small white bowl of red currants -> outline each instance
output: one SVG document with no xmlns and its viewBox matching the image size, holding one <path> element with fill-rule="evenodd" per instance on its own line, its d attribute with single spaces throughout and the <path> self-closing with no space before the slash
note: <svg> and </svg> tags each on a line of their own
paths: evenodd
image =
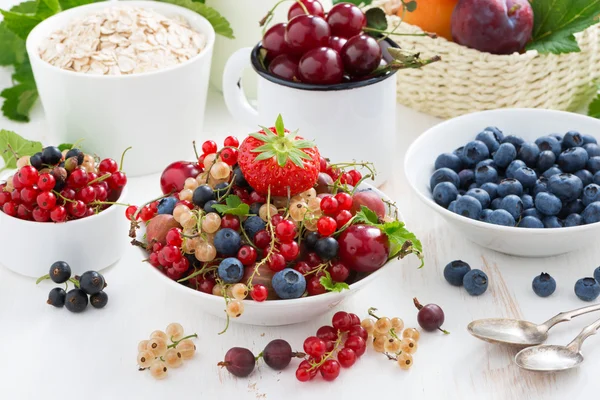
<svg viewBox="0 0 600 400">
<path fill-rule="evenodd" d="M 17 169 L 0 184 L 0 241 L 6 249 L 0 253 L 0 264 L 19 274 L 31 277 L 38 277 L 47 273 L 48 266 L 57 260 L 67 261 L 79 275 L 88 270 L 100 270 L 113 264 L 120 259 L 127 245 L 127 235 L 116 235 L 127 225 L 123 219 L 120 204 L 126 196 L 127 178 L 113 159 L 98 160 L 76 148 L 59 149 L 53 146 L 42 148 L 40 143 L 29 142 L 39 146 L 40 151 L 30 156 L 20 156 L 16 162 Z"/>
<path fill-rule="evenodd" d="M 410 254 L 421 256 L 421 245 L 417 238 L 405 228 L 397 209 L 386 195 L 364 181 L 373 175 L 369 164 L 333 164 L 322 157 L 314 144 L 284 129 L 279 119 L 272 129 L 251 134 L 241 144 L 235 137 L 228 137 L 220 151 L 213 141 L 204 142 L 199 162 L 176 162 L 167 167 L 160 179 L 165 198 L 145 205 L 138 211 L 130 210 L 131 235 L 137 237 L 151 273 L 178 293 L 191 299 L 199 308 L 212 315 L 254 325 L 283 325 L 306 321 L 326 312 L 382 275 L 384 270 L 398 264 L 398 259 Z M 138 218 L 145 222 L 144 229 L 138 231 Z"/>
</svg>

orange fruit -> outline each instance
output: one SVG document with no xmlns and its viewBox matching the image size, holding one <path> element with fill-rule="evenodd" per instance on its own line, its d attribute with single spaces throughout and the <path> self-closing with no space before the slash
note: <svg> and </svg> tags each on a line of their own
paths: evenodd
<svg viewBox="0 0 600 400">
<path fill-rule="evenodd" d="M 412 12 L 405 11 L 404 16 L 404 22 L 420 27 L 424 31 L 435 33 L 440 36 L 452 41 L 451 26 L 451 17 L 458 0 L 418 0 L 416 10 Z M 402 7 L 398 12 L 398 16 L 402 16 Z"/>
</svg>

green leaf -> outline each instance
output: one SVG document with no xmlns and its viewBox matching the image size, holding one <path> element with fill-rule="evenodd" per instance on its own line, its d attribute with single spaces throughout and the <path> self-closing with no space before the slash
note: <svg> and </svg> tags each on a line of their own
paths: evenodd
<svg viewBox="0 0 600 400">
<path fill-rule="evenodd" d="M 21 83 L 9 88 L 4 89 L 0 94 L 5 100 L 2 106 L 2 113 L 8 118 L 16 121 L 25 122 L 29 122 L 29 113 L 38 96 L 37 88 L 34 84 L 28 83 Z"/>
<path fill-rule="evenodd" d="M 224 214 L 230 214 L 240 216 L 244 216 L 249 214 L 249 206 L 241 201 L 239 197 L 235 195 L 228 195 L 225 199 L 226 204 L 215 204 L 211 206 L 217 211 Z"/>
<path fill-rule="evenodd" d="M 14 132 L 5 130 L 0 130 L 0 151 L 2 151 L 1 156 L 5 163 L 5 166 L 1 169 L 13 169 L 17 167 L 14 153 L 16 153 L 19 157 L 28 155 L 30 156 L 42 151 L 42 145 L 40 142 L 32 141 L 28 141 Z"/>
<path fill-rule="evenodd" d="M 333 292 L 340 292 L 344 290 L 348 290 L 349 289 L 349 285 L 347 283 L 343 282 L 333 282 L 333 281 L 329 272 L 325 270 L 324 269 L 325 275 L 326 276 L 322 276 L 319 280 L 319 281 L 324 288 L 328 291 Z"/>
<path fill-rule="evenodd" d="M 58 146 L 58 148 L 61 152 L 65 150 L 69 150 L 73 148 L 73 144 L 67 143 L 63 143 Z"/>
<path fill-rule="evenodd" d="M 589 106 L 588 111 L 588 115 L 595 118 L 599 118 L 600 120 L 600 94 L 599 92 L 596 98 L 595 98 Z"/>
<path fill-rule="evenodd" d="M 527 45 L 526 50 L 536 50 L 542 54 L 552 53 L 557 54 L 581 51 L 575 39 L 574 34 L 582 31 L 598 22 L 597 18 L 600 13 L 600 0 L 533 0 L 529 2 L 532 6 L 534 17 L 534 24 L 531 42 Z"/>
<path fill-rule="evenodd" d="M 217 11 L 201 2 L 197 2 L 190 0 L 157 0 L 159 1 L 177 5 L 184 7 L 196 12 L 206 18 L 212 25 L 216 33 L 227 38 L 234 39 L 234 34 L 229 22 Z"/>
<path fill-rule="evenodd" d="M 279 114 L 276 120 L 275 124 L 275 128 L 278 135 L 278 136 L 282 137 L 285 136 L 285 129 L 283 120 L 281 114 Z"/>
<path fill-rule="evenodd" d="M 276 153 L 276 158 L 277 162 L 280 167 L 284 167 L 286 165 L 288 157 L 287 154 L 283 153 Z"/>
<path fill-rule="evenodd" d="M 4 22 L 9 29 L 19 37 L 24 40 L 26 39 L 28 35 L 31 31 L 42 19 L 35 15 L 25 14 L 8 11 L 0 10 L 0 12 L 4 17 Z"/>
<path fill-rule="evenodd" d="M 417 2 L 413 0 L 403 4 L 407 12 L 414 12 L 417 8 Z"/>
<path fill-rule="evenodd" d="M 269 159 L 276 156 L 274 152 L 269 150 L 262 153 L 257 156 L 254 161 L 260 161 Z"/>
<path fill-rule="evenodd" d="M 19 13 L 30 14 L 35 14 L 35 13 L 37 9 L 37 2 L 36 0 L 32 0 L 30 1 L 26 1 L 14 6 L 10 9 L 10 11 Z"/>
<path fill-rule="evenodd" d="M 58 0 L 61 8 L 63 9 L 61 10 L 68 10 L 68 9 L 83 5 L 89 4 L 106 1 L 107 0 Z"/>
<path fill-rule="evenodd" d="M 378 225 L 379 221 L 379 220 L 375 212 L 363 205 L 361 205 L 361 210 L 357 213 L 355 218 L 355 222 L 359 223 L 362 222 L 371 225 Z"/>
<path fill-rule="evenodd" d="M 367 27 L 370 28 L 375 29 L 379 31 L 384 31 L 388 29 L 388 25 L 385 13 L 381 8 L 371 8 L 371 9 L 367 10 L 365 14 L 367 19 Z M 379 36 L 382 34 L 378 32 L 370 32 L 375 36 Z"/>
<path fill-rule="evenodd" d="M 17 36 L 17 35 L 10 30 L 4 22 L 0 22 L 0 66 L 6 66 L 23 63 L 26 57 L 25 41 Z"/>
<path fill-rule="evenodd" d="M 55 14 L 59 13 L 62 9 L 58 0 L 38 0 L 38 6 L 36 12 L 36 16 L 43 20 Z"/>
</svg>

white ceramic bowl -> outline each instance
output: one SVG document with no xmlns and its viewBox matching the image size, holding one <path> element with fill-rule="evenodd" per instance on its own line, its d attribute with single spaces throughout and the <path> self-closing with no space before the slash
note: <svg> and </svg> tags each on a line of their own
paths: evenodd
<svg viewBox="0 0 600 400">
<path fill-rule="evenodd" d="M 360 280 L 350 285 L 350 289 L 337 293 L 330 292 L 324 294 L 296 299 L 282 300 L 268 300 L 264 302 L 258 302 L 251 300 L 243 300 L 244 306 L 244 313 L 238 318 L 230 321 L 246 324 L 268 326 L 278 326 L 298 323 L 310 320 L 327 312 L 384 274 L 387 269 L 397 267 L 401 260 L 392 260 L 383 267 Z M 143 263 L 148 273 L 165 284 L 174 294 L 185 297 L 197 307 L 214 316 L 225 319 L 225 303 L 223 297 L 208 294 L 191 289 L 170 279 L 156 268 L 147 263 Z M 371 187 L 375 191 L 385 200 L 391 200 L 380 191 Z M 148 255 L 144 250 L 140 249 L 143 258 L 147 259 Z"/>
<path fill-rule="evenodd" d="M 25 221 L 0 212 L 0 241 L 3 249 L 0 253 L 0 264 L 19 274 L 36 278 L 48 273 L 50 266 L 56 261 L 66 261 L 70 265 L 73 274 L 80 274 L 86 271 L 93 270 L 99 271 L 117 262 L 123 254 L 130 240 L 127 235 L 127 231 L 129 224 L 125 216 L 124 207 L 114 205 L 96 215 L 63 223 Z M 118 201 L 122 202 L 128 193 L 126 187 Z"/>
<path fill-rule="evenodd" d="M 529 257 L 539 257 L 552 256 L 569 252 L 595 243 L 600 233 L 600 223 L 575 227 L 552 229 L 530 229 L 499 226 L 470 219 L 454 213 L 436 204 L 433 199 L 429 185 L 430 176 L 434 171 L 434 163 L 438 155 L 445 152 L 450 152 L 474 139 L 477 134 L 488 126 L 497 126 L 506 134 L 518 135 L 528 141 L 535 141 L 538 137 L 552 133 L 564 134 L 571 129 L 594 136 L 600 141 L 600 120 L 577 114 L 559 111 L 535 109 L 500 109 L 470 114 L 448 120 L 428 130 L 415 140 L 408 150 L 405 159 L 405 172 L 411 186 L 421 200 L 450 223 L 461 235 L 482 246 L 507 254 Z"/>
<path fill-rule="evenodd" d="M 215 38 L 214 28 L 206 19 L 193 11 L 171 4 L 152 1 L 128 1 L 124 2 L 100 2 L 77 7 L 57 14 L 38 24 L 28 36 L 26 46 L 49 128 L 58 142 L 73 143 L 81 139 L 85 139 L 81 146 L 117 160 L 125 148 L 133 146 L 126 158 L 125 168 L 129 176 L 143 175 L 161 171 L 172 161 L 186 155 L 193 156 L 192 141 L 200 136 L 203 125 L 212 54 Z M 196 30 L 204 34 L 206 38 L 206 46 L 198 55 L 183 63 L 160 70 L 146 73 L 117 76 L 99 76 L 63 70 L 44 61 L 39 57 L 38 49 L 42 40 L 57 29 L 65 27 L 72 19 L 93 13 L 109 7 L 136 7 L 152 9 L 168 17 L 181 16 Z"/>
</svg>

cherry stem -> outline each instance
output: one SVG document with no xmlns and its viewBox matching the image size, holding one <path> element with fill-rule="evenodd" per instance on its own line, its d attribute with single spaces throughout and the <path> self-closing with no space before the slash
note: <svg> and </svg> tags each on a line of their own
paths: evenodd
<svg viewBox="0 0 600 400">
<path fill-rule="evenodd" d="M 433 39 L 437 39 L 437 35 L 434 33 L 427 32 L 419 33 L 402 33 L 391 31 L 390 32 L 373 28 L 366 27 L 362 30 L 369 32 L 373 32 L 380 33 L 388 35 L 400 36 L 417 37 L 429 37 Z"/>
<path fill-rule="evenodd" d="M 180 340 L 176 341 L 173 340 L 173 337 L 171 337 L 172 344 L 168 345 L 167 348 L 175 348 L 178 344 L 184 340 L 192 338 L 196 338 L 199 336 L 195 333 L 181 338 Z"/>
<path fill-rule="evenodd" d="M 112 174 L 111 173 L 107 173 L 103 175 L 98 177 L 95 179 L 89 182 L 88 182 L 87 186 L 90 186 L 94 184 L 105 180 L 109 178 Z"/>
<path fill-rule="evenodd" d="M 125 155 L 128 150 L 132 149 L 131 145 L 130 147 L 126 148 L 123 152 L 121 156 L 119 168 L 119 171 L 122 171 L 123 167 L 124 159 Z"/>
<path fill-rule="evenodd" d="M 419 302 L 417 298 L 415 298 L 417 297 L 413 298 L 413 302 L 415 306 L 418 310 L 421 310 L 423 307 L 423 305 Z"/>
<path fill-rule="evenodd" d="M 200 157 L 199 157 L 196 145 L 196 141 L 194 140 L 193 139 L 192 146 L 193 144 L 193 148 L 196 158 L 196 160 L 199 160 Z"/>
</svg>

